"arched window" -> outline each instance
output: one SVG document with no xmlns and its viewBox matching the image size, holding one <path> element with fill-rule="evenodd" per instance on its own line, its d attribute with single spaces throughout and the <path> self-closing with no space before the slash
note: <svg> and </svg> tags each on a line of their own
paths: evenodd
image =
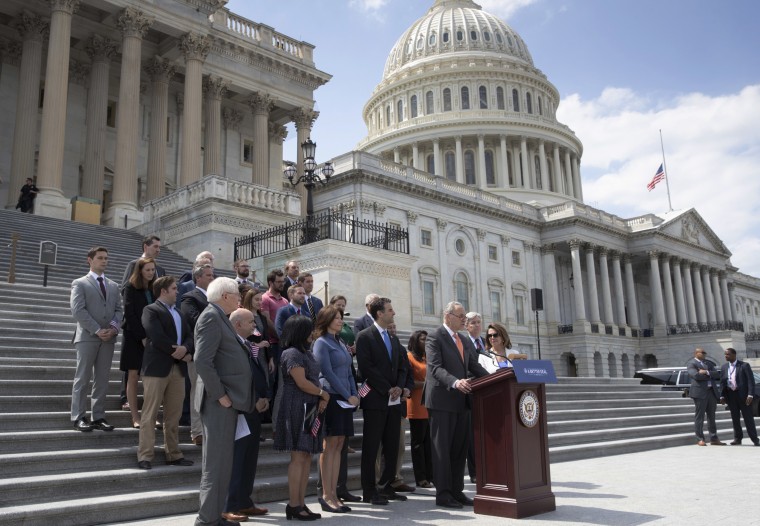
<svg viewBox="0 0 760 526">
<path fill-rule="evenodd" d="M 500 33 L 496 32 L 495 35 L 496 39 L 499 44 L 502 44 L 503 42 L 502 36 Z"/>
<path fill-rule="evenodd" d="M 471 185 L 476 185 L 475 168 L 475 156 L 473 150 L 465 150 L 464 155 L 464 163 L 465 179 L 465 183 Z"/>
<path fill-rule="evenodd" d="M 443 111 L 451 111 L 452 109 L 451 96 L 451 92 L 450 88 L 445 88 L 443 91 Z"/>
<path fill-rule="evenodd" d="M 476 41 L 478 38 L 478 34 L 476 30 L 471 30 L 470 33 L 470 38 L 472 41 Z"/>
<path fill-rule="evenodd" d="M 490 42 L 491 41 L 491 37 L 490 32 L 486 31 L 484 31 L 483 35 L 484 39 L 486 42 Z"/>
<path fill-rule="evenodd" d="M 434 113 L 434 99 L 433 92 L 431 91 L 427 91 L 426 96 L 426 104 L 425 113 L 429 115 Z"/>
<path fill-rule="evenodd" d="M 417 97 L 418 96 L 414 95 L 411 97 L 410 104 L 410 118 L 415 118 L 418 116 L 417 103 Z"/>
<path fill-rule="evenodd" d="M 470 109 L 469 91 L 468 87 L 465 86 L 461 88 L 461 109 L 464 110 Z"/>
<path fill-rule="evenodd" d="M 431 33 L 428 39 L 428 44 L 431 46 L 435 45 L 436 41 L 436 35 L 435 33 Z"/>
<path fill-rule="evenodd" d="M 531 95 L 530 93 L 526 93 L 526 103 L 527 113 L 531 114 L 533 113 L 532 108 L 532 102 Z"/>
<path fill-rule="evenodd" d="M 446 30 L 443 34 L 442 39 L 444 43 L 448 43 L 449 41 L 449 32 L 447 31 Z"/>
<path fill-rule="evenodd" d="M 538 107 L 539 115 L 543 116 L 542 100 L 541 96 L 538 96 L 537 100 L 538 102 Z"/>
<path fill-rule="evenodd" d="M 463 305 L 465 312 L 469 311 L 469 284 L 467 276 L 462 272 L 458 272 L 455 276 L 454 281 L 456 300 Z"/>
<path fill-rule="evenodd" d="M 496 183 L 494 165 L 494 155 L 492 150 L 486 150 L 484 156 L 485 156 L 486 182 L 487 185 L 495 185 Z"/>
<path fill-rule="evenodd" d="M 435 175 L 435 161 L 433 153 L 426 156 L 426 168 L 428 173 Z"/>
<path fill-rule="evenodd" d="M 496 93 L 497 99 L 497 107 L 500 111 L 505 109 L 505 105 L 504 90 L 502 87 L 497 87 Z"/>
<path fill-rule="evenodd" d="M 404 101 L 400 100 L 397 103 L 397 123 L 399 123 L 403 121 L 403 102 Z"/>
<path fill-rule="evenodd" d="M 542 179 L 540 167 L 540 160 L 538 156 L 536 156 L 538 155 L 534 156 L 534 162 L 536 182 L 535 187 L 538 189 L 542 189 Z"/>
<path fill-rule="evenodd" d="M 518 112 L 520 111 L 519 98 L 519 94 L 517 89 L 513 89 L 512 92 L 513 111 Z"/>
<path fill-rule="evenodd" d="M 479 108 L 482 109 L 487 109 L 488 107 L 488 103 L 487 88 L 484 86 L 480 86 L 479 89 Z"/>
<path fill-rule="evenodd" d="M 419 37 L 416 44 L 416 49 L 418 50 L 422 50 L 424 46 L 424 38 L 423 36 L 419 36 Z"/>
<path fill-rule="evenodd" d="M 386 108 L 385 124 L 386 126 L 390 126 L 391 122 L 391 107 L 389 104 Z"/>
<path fill-rule="evenodd" d="M 455 154 L 449 151 L 445 153 L 445 174 L 447 179 L 454 181 L 456 181 L 456 169 Z"/>
<path fill-rule="evenodd" d="M 464 37 L 464 34 L 462 30 L 460 29 L 461 30 L 457 30 L 456 35 L 457 41 L 462 41 Z"/>
</svg>

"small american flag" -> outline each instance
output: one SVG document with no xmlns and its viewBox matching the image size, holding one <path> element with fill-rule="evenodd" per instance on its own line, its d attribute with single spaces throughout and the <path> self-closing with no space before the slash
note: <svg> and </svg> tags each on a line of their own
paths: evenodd
<svg viewBox="0 0 760 526">
<path fill-rule="evenodd" d="M 358 391 L 359 397 L 364 398 L 371 390 L 371 388 L 367 382 L 365 381 L 361 386 Z"/>
<path fill-rule="evenodd" d="M 319 430 L 321 426 L 321 421 L 319 417 L 320 416 L 316 416 L 313 424 L 311 430 L 311 434 L 313 437 L 317 437 Z"/>
<path fill-rule="evenodd" d="M 664 169 L 663 164 L 661 164 L 655 175 L 652 180 L 648 183 L 647 188 L 650 191 L 654 189 L 657 184 L 666 178 L 666 175 Z"/>
</svg>

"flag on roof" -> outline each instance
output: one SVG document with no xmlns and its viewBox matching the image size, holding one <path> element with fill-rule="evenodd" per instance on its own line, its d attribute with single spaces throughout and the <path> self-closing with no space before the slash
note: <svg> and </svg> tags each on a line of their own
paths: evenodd
<svg viewBox="0 0 760 526">
<path fill-rule="evenodd" d="M 658 169 L 652 180 L 648 183 L 647 188 L 650 191 L 654 189 L 657 184 L 666 178 L 666 176 L 662 163 Z"/>
</svg>

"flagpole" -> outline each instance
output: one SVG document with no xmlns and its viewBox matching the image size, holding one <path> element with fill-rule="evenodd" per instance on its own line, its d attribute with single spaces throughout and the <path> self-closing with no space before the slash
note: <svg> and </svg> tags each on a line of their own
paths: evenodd
<svg viewBox="0 0 760 526">
<path fill-rule="evenodd" d="M 668 198 L 669 207 L 669 211 L 673 211 L 669 186 L 669 179 L 667 167 L 665 159 L 664 146 L 661 129 L 658 131 L 660 132 L 661 146 L 663 162 L 663 166 L 665 173 L 666 187 Z"/>
</svg>

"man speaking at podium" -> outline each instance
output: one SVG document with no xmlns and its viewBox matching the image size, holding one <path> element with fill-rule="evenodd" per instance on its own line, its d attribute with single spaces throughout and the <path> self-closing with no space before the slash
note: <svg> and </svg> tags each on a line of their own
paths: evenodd
<svg viewBox="0 0 760 526">
<path fill-rule="evenodd" d="M 427 369 L 422 402 L 428 410 L 431 433 L 433 461 L 433 479 L 436 489 L 436 505 L 448 508 L 461 508 L 465 505 L 472 505 L 474 501 L 463 494 L 464 484 L 464 472 L 471 427 L 470 377 L 480 377 L 489 374 L 478 362 L 477 353 L 469 336 L 458 333 L 463 327 L 466 319 L 464 306 L 457 302 L 450 302 L 444 309 L 443 325 L 428 335 L 426 346 Z"/>
</svg>

